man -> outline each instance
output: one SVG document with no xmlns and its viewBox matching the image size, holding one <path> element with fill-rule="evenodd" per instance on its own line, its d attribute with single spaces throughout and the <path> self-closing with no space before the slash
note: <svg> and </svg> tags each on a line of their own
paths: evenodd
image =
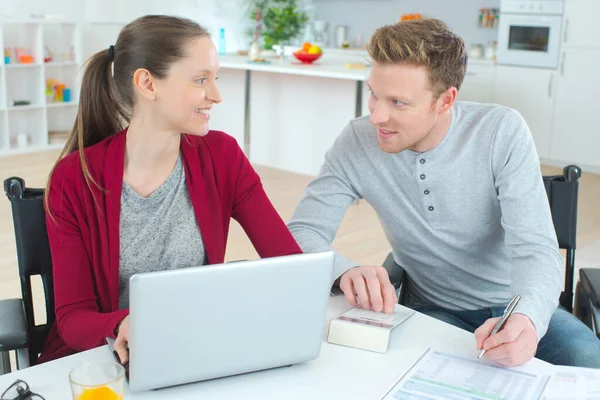
<svg viewBox="0 0 600 400">
<path fill-rule="evenodd" d="M 522 364 L 535 356 L 555 364 L 600 367 L 600 342 L 587 327 L 562 308 L 557 307 L 562 285 L 562 264 L 534 144 L 526 123 L 516 111 L 501 106 L 455 101 L 466 71 L 467 57 L 464 42 L 441 21 L 430 19 L 402 22 L 378 29 L 370 40 L 368 51 L 373 63 L 369 80 L 369 117 L 358 118 L 347 125 L 327 154 L 319 175 L 308 187 L 288 226 L 305 252 L 328 250 L 348 207 L 357 199 L 366 199 L 376 210 L 392 249 L 395 262 L 405 268 L 407 279 L 403 301 L 407 306 L 474 333 L 478 349 L 485 348 L 487 358 L 507 366 Z M 359 265 L 337 254 L 335 268 L 340 287 L 352 304 L 377 311 L 391 312 L 396 300 L 387 272 L 381 267 Z M 502 332 L 490 337 L 490 332 L 510 300 L 516 293 L 522 298 Z"/>
</svg>

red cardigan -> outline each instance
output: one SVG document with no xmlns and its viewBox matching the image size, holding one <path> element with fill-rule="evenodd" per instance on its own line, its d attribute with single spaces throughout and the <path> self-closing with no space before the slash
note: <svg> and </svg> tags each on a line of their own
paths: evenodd
<svg viewBox="0 0 600 400">
<path fill-rule="evenodd" d="M 114 336 L 115 327 L 129 313 L 128 309 L 118 310 L 119 285 L 120 213 L 126 134 L 126 130 L 85 149 L 85 155 L 90 172 L 103 190 L 93 187 L 95 199 L 86 184 L 77 152 L 68 155 L 58 164 L 51 179 L 49 207 L 53 217 L 47 216 L 47 226 L 53 265 L 56 320 L 41 353 L 40 363 L 103 345 L 107 336 Z M 299 247 L 264 192 L 260 179 L 233 138 L 220 131 L 212 131 L 204 137 L 182 135 L 181 151 L 185 169 L 187 187 L 202 236 L 208 263 L 215 264 L 224 262 L 230 219 L 235 218 L 243 228 L 261 257 L 269 257 L 301 253 Z"/>
</svg>

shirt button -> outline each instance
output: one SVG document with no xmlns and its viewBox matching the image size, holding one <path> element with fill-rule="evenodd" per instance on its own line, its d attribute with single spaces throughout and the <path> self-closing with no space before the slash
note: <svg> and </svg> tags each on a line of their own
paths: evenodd
<svg viewBox="0 0 600 400">
<path fill-rule="evenodd" d="M 422 164 L 423 164 L 427 161 L 424 159 L 420 159 L 419 163 L 420 162 Z"/>
<path fill-rule="evenodd" d="M 433 206 L 429 206 L 428 209 L 430 211 L 434 211 L 434 207 Z"/>
<path fill-rule="evenodd" d="M 430 193 L 430 191 L 429 190 L 425 190 L 424 193 L 425 195 L 429 195 Z"/>
<path fill-rule="evenodd" d="M 421 180 L 423 180 L 427 177 L 423 174 L 421 174 L 420 177 Z"/>
</svg>

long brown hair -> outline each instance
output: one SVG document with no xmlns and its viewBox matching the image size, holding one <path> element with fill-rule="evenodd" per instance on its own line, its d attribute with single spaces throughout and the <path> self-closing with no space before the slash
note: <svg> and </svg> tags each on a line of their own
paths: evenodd
<svg viewBox="0 0 600 400">
<path fill-rule="evenodd" d="M 84 148 L 95 144 L 112 135 L 121 131 L 129 124 L 133 110 L 135 99 L 133 84 L 133 75 L 136 70 L 142 68 L 148 70 L 154 77 L 161 79 L 166 77 L 170 67 L 173 63 L 186 56 L 186 44 L 193 39 L 209 36 L 209 32 L 198 24 L 188 19 L 159 15 L 149 15 L 137 19 L 127 25 L 122 29 L 114 46 L 98 52 L 91 57 L 86 63 L 82 80 L 78 111 L 73 127 L 65 145 L 50 173 L 45 193 L 45 201 L 47 212 L 52 216 L 48 203 L 51 179 L 56 167 L 62 158 L 71 153 L 78 151 L 82 171 L 88 187 L 93 194 L 92 185 L 103 190 L 90 173 L 85 157 Z"/>
</svg>

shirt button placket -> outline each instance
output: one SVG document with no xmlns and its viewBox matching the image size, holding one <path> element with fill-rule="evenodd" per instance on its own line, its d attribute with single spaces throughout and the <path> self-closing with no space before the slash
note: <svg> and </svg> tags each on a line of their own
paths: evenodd
<svg viewBox="0 0 600 400">
<path fill-rule="evenodd" d="M 419 179 L 424 182 L 427 178 L 427 175 L 423 172 L 424 165 L 427 162 L 425 158 L 419 158 L 418 161 L 419 164 L 418 167 L 422 172 L 419 175 Z M 431 198 L 425 198 L 425 204 L 429 213 L 431 213 L 435 210 L 434 206 L 430 204 L 431 202 Z M 429 196 L 430 194 L 430 190 L 428 189 L 424 189 L 423 192 L 424 196 Z"/>
</svg>

